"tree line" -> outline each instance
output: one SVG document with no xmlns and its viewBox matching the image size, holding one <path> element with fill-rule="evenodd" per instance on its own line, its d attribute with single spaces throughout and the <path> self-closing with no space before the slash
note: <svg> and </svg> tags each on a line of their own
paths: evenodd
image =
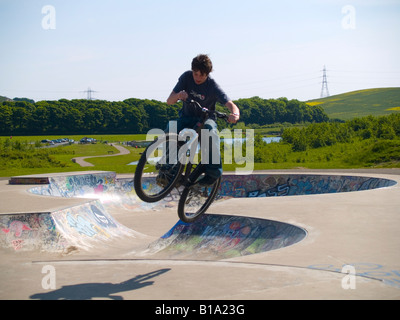
<svg viewBox="0 0 400 320">
<path fill-rule="evenodd" d="M 169 121 L 178 118 L 178 113 L 181 107 L 180 103 L 170 106 L 163 102 L 153 100 L 132 98 L 121 101 L 113 102 L 101 100 L 89 100 L 81 99 L 71 100 L 63 99 L 56 101 L 40 101 L 36 102 L 24 101 L 5 101 L 0 104 L 0 135 L 30 135 L 95 134 L 107 133 L 109 134 L 144 133 L 153 128 L 159 128 L 164 129 Z M 241 121 L 246 125 L 252 124 L 261 126 L 278 122 L 298 123 L 305 122 L 317 123 L 330 120 L 321 107 L 317 106 L 312 107 L 303 102 L 296 100 L 289 100 L 285 98 L 273 99 L 262 99 L 258 97 L 240 99 L 235 102 L 241 110 Z M 222 129 L 229 125 L 221 121 L 218 126 Z M 227 112 L 225 107 L 218 105 L 216 109 Z"/>
<path fill-rule="evenodd" d="M 387 116 L 382 116 L 378 117 L 370 116 L 358 118 L 341 123 L 335 122 L 315 123 L 301 129 L 297 128 L 289 128 L 284 130 L 282 134 L 282 142 L 291 144 L 293 151 L 304 151 L 310 148 L 318 148 L 333 145 L 337 143 L 348 143 L 354 141 L 355 139 L 360 140 L 374 139 L 391 140 L 400 138 L 400 113 L 394 113 Z"/>
<path fill-rule="evenodd" d="M 257 124 L 261 126 L 268 124 L 289 122 L 293 124 L 306 122 L 313 123 L 313 122 L 317 123 L 329 121 L 329 118 L 321 106 L 310 106 L 303 102 L 295 99 L 289 100 L 287 98 L 271 99 L 264 99 L 257 97 L 252 97 L 254 98 L 242 99 L 234 101 L 241 111 L 241 119 L 246 125 L 251 124 Z"/>
</svg>

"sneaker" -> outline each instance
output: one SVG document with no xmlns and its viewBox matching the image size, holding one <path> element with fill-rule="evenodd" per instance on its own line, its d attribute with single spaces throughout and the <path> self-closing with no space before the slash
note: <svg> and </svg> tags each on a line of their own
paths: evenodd
<svg viewBox="0 0 400 320">
<path fill-rule="evenodd" d="M 203 186 L 207 187 L 211 186 L 216 182 L 218 178 L 215 178 L 208 175 L 205 175 L 204 177 L 199 180 L 198 180 L 196 184 L 200 184 L 198 185 Z"/>
</svg>

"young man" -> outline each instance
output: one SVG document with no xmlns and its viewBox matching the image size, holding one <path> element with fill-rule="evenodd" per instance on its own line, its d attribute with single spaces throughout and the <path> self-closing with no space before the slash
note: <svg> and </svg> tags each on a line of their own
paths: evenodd
<svg viewBox="0 0 400 320">
<path fill-rule="evenodd" d="M 198 121 L 201 111 L 197 110 L 194 106 L 186 102 L 186 100 L 195 100 L 202 106 L 210 110 L 215 110 L 216 101 L 227 107 L 231 113 L 229 114 L 228 122 L 235 123 L 239 120 L 240 114 L 239 108 L 233 103 L 215 81 L 209 75 L 213 69 L 212 63 L 210 59 L 207 55 L 201 54 L 192 59 L 191 71 L 187 71 L 181 75 L 173 90 L 167 100 L 168 105 L 174 104 L 179 100 L 183 100 L 183 106 L 179 113 L 180 117 L 177 121 L 177 128 L 178 132 L 185 128 L 193 128 Z M 222 164 L 220 159 L 219 163 L 211 163 L 206 165 L 205 170 L 205 176 L 199 182 L 200 185 L 212 185 L 222 174 Z M 215 116 L 211 116 L 205 123 L 204 128 L 210 130 L 217 130 L 217 126 Z M 214 147 L 219 151 L 219 145 Z"/>
</svg>

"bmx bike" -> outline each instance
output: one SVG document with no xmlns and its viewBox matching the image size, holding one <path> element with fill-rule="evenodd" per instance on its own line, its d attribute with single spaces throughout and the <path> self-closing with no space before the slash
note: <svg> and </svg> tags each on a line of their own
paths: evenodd
<svg viewBox="0 0 400 320">
<path fill-rule="evenodd" d="M 178 205 L 178 215 L 181 220 L 187 223 L 192 223 L 197 219 L 207 210 L 214 200 L 217 194 L 221 181 L 221 176 L 210 186 L 206 186 L 196 183 L 201 177 L 205 170 L 205 164 L 200 160 L 196 160 L 195 154 L 199 158 L 198 146 L 201 141 L 201 130 L 204 126 L 204 124 L 211 114 L 215 114 L 219 118 L 227 120 L 229 115 L 217 111 L 213 111 L 203 107 L 196 101 L 190 99 L 189 104 L 202 111 L 200 119 L 193 129 L 184 129 L 178 133 L 167 132 L 154 140 L 146 149 L 143 153 L 137 165 L 134 177 L 134 186 L 137 196 L 142 200 L 146 202 L 156 202 L 166 197 L 174 187 L 178 190 L 180 197 Z"/>
</svg>

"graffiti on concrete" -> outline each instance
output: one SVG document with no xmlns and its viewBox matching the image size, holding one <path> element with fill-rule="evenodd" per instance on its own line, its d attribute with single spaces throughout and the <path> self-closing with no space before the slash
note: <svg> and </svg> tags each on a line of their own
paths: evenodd
<svg viewBox="0 0 400 320">
<path fill-rule="evenodd" d="M 306 231 L 301 228 L 288 224 L 276 221 L 236 216 L 216 215 L 208 215 L 206 214 L 192 224 L 187 224 L 180 221 L 160 239 L 150 245 L 150 251 L 154 253 L 166 253 L 179 256 L 194 255 L 205 259 L 226 258 L 251 254 L 273 250 L 294 244 L 302 240 L 306 235 Z"/>
<path fill-rule="evenodd" d="M 11 232 L 15 234 L 13 235 L 18 238 L 21 237 L 23 231 L 28 231 L 32 230 L 22 222 L 20 221 L 15 220 L 10 223 L 9 228 L 3 228 L 2 231 L 7 234 L 7 233 Z"/>
<path fill-rule="evenodd" d="M 63 176 L 50 178 L 50 183 L 44 186 L 32 187 L 29 191 L 35 194 L 52 196 L 67 197 L 81 197 L 97 199 L 101 201 L 102 205 L 109 209 L 123 209 L 131 211 L 136 210 L 144 211 L 149 210 L 159 210 L 170 207 L 175 207 L 179 200 L 179 191 L 174 189 L 167 197 L 156 203 L 147 203 L 140 200 L 136 195 L 132 179 L 115 179 L 115 173 L 97 173 L 73 176 Z M 149 188 L 155 185 L 155 178 L 149 177 L 146 182 Z"/>
<path fill-rule="evenodd" d="M 134 232 L 120 224 L 110 216 L 102 205 L 98 200 L 96 200 L 91 202 L 51 213 L 57 228 L 69 242 L 77 246 L 88 247 L 92 246 L 94 242 L 107 240 L 115 237 L 132 236 Z"/>
<path fill-rule="evenodd" d="M 34 213 L 36 214 L 0 215 L 0 243 L 2 247 L 8 248 L 12 248 L 15 250 L 33 250 L 37 249 L 50 251 L 54 250 L 58 250 L 65 245 L 65 240 L 59 232 L 58 232 L 50 214 L 46 213 Z"/>
<path fill-rule="evenodd" d="M 221 183 L 220 194 L 225 196 L 238 197 L 269 197 L 316 194 L 347 192 L 367 190 L 391 186 L 397 183 L 395 181 L 384 179 L 358 176 L 322 175 L 300 175 L 292 174 L 288 175 L 272 174 L 258 174 L 256 175 L 230 175 L 224 176 Z"/>
<path fill-rule="evenodd" d="M 64 251 L 70 247 L 85 248 L 92 246 L 94 242 L 108 240 L 112 238 L 117 238 L 125 236 L 135 236 L 135 232 L 123 226 L 110 216 L 102 205 L 98 200 L 95 200 L 84 204 L 64 209 L 50 213 L 38 213 L 15 215 L 0 215 L 0 246 L 17 250 L 40 250 L 54 252 Z"/>
<path fill-rule="evenodd" d="M 116 172 L 101 172 L 101 173 L 69 175 L 64 176 L 62 175 L 49 178 L 49 185 L 37 187 L 30 189 L 30 192 L 37 194 L 55 196 L 68 197 L 76 197 L 100 194 L 108 191 L 112 191 L 115 187 Z"/>
</svg>

